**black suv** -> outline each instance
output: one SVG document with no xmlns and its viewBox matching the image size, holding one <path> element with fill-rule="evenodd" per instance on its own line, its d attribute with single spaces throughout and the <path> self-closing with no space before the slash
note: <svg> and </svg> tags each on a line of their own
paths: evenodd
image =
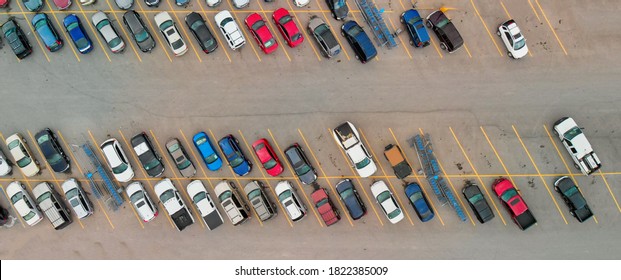
<svg viewBox="0 0 621 280">
<path fill-rule="evenodd" d="M 155 42 L 153 38 L 148 29 L 143 22 L 139 14 L 133 10 L 131 10 L 126 12 L 123 16 L 123 21 L 131 33 L 134 40 L 139 47 L 142 52 L 148 52 L 152 50 L 155 46 Z"/>
<path fill-rule="evenodd" d="M 164 167 L 160 156 L 158 156 L 148 138 L 147 134 L 143 132 L 132 137 L 131 142 L 133 148 L 138 157 L 140 162 L 147 173 L 151 177 L 158 177 L 162 175 L 164 171 Z"/>
<path fill-rule="evenodd" d="M 343 20 L 347 17 L 349 10 L 347 5 L 346 0 L 326 0 L 326 2 L 329 8 L 334 19 L 339 20 Z"/>
<path fill-rule="evenodd" d="M 346 21 L 342 26 L 342 35 L 345 37 L 355 53 L 355 57 L 363 63 L 365 63 L 373 58 L 377 55 L 377 51 L 371 40 L 364 31 L 361 26 L 354 21 Z"/>
<path fill-rule="evenodd" d="M 464 42 L 460 34 L 454 25 L 451 21 L 442 11 L 439 10 L 434 12 L 427 16 L 426 24 L 428 28 L 432 29 L 439 39 L 441 48 L 451 53 L 460 48 L 461 48 Z"/>
<path fill-rule="evenodd" d="M 25 35 L 17 23 L 12 18 L 5 22 L 2 26 L 2 31 L 11 48 L 15 54 L 19 59 L 23 59 L 32 53 L 32 48 L 30 44 Z"/>
<path fill-rule="evenodd" d="M 56 172 L 62 173 L 63 172 L 68 172 L 70 168 L 69 160 L 67 156 L 64 152 L 57 139 L 53 133 L 49 128 L 45 128 L 36 134 L 35 137 L 36 141 L 50 166 Z"/>
<path fill-rule="evenodd" d="M 578 188 L 570 178 L 566 176 L 558 178 L 554 183 L 554 188 L 562 197 L 568 207 L 569 207 L 571 215 L 575 217 L 581 223 L 587 220 L 593 216 L 592 212 L 584 197 Z"/>
<path fill-rule="evenodd" d="M 185 21 L 187 25 L 192 32 L 194 36 L 198 42 L 202 50 L 206 53 L 211 53 L 217 49 L 217 42 L 215 38 L 210 31 L 201 15 L 195 12 L 192 12 L 185 17 Z"/>
<path fill-rule="evenodd" d="M 469 181 L 468 180 L 462 190 L 462 191 L 468 203 L 472 209 L 480 223 L 484 223 L 494 218 L 494 214 L 489 205 L 485 197 L 481 192 L 477 185 Z"/>
<path fill-rule="evenodd" d="M 309 185 L 315 182 L 317 178 L 317 175 L 315 171 L 310 162 L 301 148 L 298 143 L 294 143 L 294 144 L 285 150 L 286 157 L 294 171 L 299 180 L 304 184 Z"/>
</svg>

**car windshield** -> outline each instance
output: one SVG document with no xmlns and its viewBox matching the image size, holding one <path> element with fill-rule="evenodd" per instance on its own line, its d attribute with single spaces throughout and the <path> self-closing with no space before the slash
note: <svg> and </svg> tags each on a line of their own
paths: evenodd
<svg viewBox="0 0 621 280">
<path fill-rule="evenodd" d="M 208 164 L 210 164 L 216 161 L 218 158 L 217 154 L 214 153 L 214 154 L 208 156 L 204 158 L 205 162 Z"/>
<path fill-rule="evenodd" d="M 413 25 L 417 22 L 422 20 L 421 19 L 421 18 L 417 16 L 412 18 L 408 21 L 408 24 Z"/>
<path fill-rule="evenodd" d="M 23 193 L 21 192 L 19 192 L 17 193 L 11 197 L 11 200 L 14 205 L 16 203 L 23 198 Z"/>
<path fill-rule="evenodd" d="M 72 22 L 74 23 L 69 24 L 67 27 L 68 30 L 72 30 L 79 27 L 78 23 L 76 22 Z"/>
<path fill-rule="evenodd" d="M 207 141 L 207 138 L 206 137 L 202 137 L 198 139 L 195 142 L 196 145 L 199 146 Z"/>
<path fill-rule="evenodd" d="M 221 27 L 225 26 L 228 23 L 233 21 L 233 19 L 231 18 L 225 18 L 225 20 L 224 18 L 220 24 Z"/>
<path fill-rule="evenodd" d="M 394 210 L 387 215 L 389 219 L 392 219 L 396 217 L 400 214 L 401 214 L 401 210 L 398 208 Z"/>
<path fill-rule="evenodd" d="M 388 191 L 385 191 L 381 193 L 377 196 L 377 199 L 380 204 L 388 199 L 390 199 L 391 195 Z"/>
<path fill-rule="evenodd" d="M 8 145 L 9 150 L 10 150 L 19 146 L 19 140 L 16 139 L 16 140 L 11 141 Z"/>
<path fill-rule="evenodd" d="M 506 202 L 507 202 L 513 197 L 517 195 L 517 193 L 515 189 L 510 189 L 506 191 L 501 195 L 501 199 Z"/>
<path fill-rule="evenodd" d="M 195 204 L 196 204 L 205 199 L 206 199 L 206 193 L 204 192 L 199 192 L 199 193 L 195 195 L 192 199 Z"/>
<path fill-rule="evenodd" d="M 446 18 L 442 20 L 436 25 L 438 28 L 442 28 L 450 22 L 451 21 L 447 18 Z"/>
<path fill-rule="evenodd" d="M 252 29 L 256 31 L 260 28 L 264 26 L 265 26 L 265 25 L 264 21 L 260 20 L 256 22 L 252 25 Z"/>
<path fill-rule="evenodd" d="M 110 24 L 109 20 L 105 19 L 101 21 L 96 25 L 97 30 L 98 29 L 99 30 L 106 26 Z"/>
<path fill-rule="evenodd" d="M 279 21 L 280 24 L 283 25 L 292 20 L 292 17 L 290 15 L 286 15 L 282 17 Z"/>
<path fill-rule="evenodd" d="M 196 30 L 200 27 L 204 25 L 202 21 L 198 20 L 191 25 L 191 29 Z"/>
<path fill-rule="evenodd" d="M 171 153 L 173 153 L 179 149 L 179 144 L 177 143 L 175 143 L 167 147 L 168 151 Z"/>
<path fill-rule="evenodd" d="M 50 138 L 48 134 L 43 134 L 42 136 L 37 139 L 38 144 L 42 144 L 50 140 Z"/>
<path fill-rule="evenodd" d="M 314 32 L 317 34 L 320 34 L 322 37 L 325 32 L 330 32 L 329 27 L 325 24 L 321 24 L 316 28 Z"/>
<path fill-rule="evenodd" d="M 268 48 L 274 45 L 275 43 L 275 42 L 274 38 L 272 38 L 266 42 L 265 43 L 265 47 Z"/>
<path fill-rule="evenodd" d="M 519 50 L 523 48 L 526 44 L 525 41 L 527 41 L 523 39 L 521 40 L 515 41 L 514 49 L 517 50 Z"/>
<path fill-rule="evenodd" d="M 213 39 L 209 39 L 211 40 L 206 41 L 204 44 L 206 48 L 208 48 L 215 44 L 215 40 Z"/>
<path fill-rule="evenodd" d="M 371 163 L 369 162 L 371 162 L 369 158 L 368 157 L 362 160 L 363 161 L 358 162 L 355 164 L 356 168 L 357 169 L 361 169 L 365 167 Z"/>
<path fill-rule="evenodd" d="M 31 158 L 26 156 L 22 158 L 17 161 L 17 165 L 21 168 L 23 168 L 29 165 L 32 161 L 32 159 Z"/>
<path fill-rule="evenodd" d="M 69 190 L 66 194 L 67 199 L 70 199 L 77 196 L 78 194 L 78 189 L 76 188 Z"/>
<path fill-rule="evenodd" d="M 567 131 L 564 135 L 565 138 L 571 141 L 573 139 L 577 136 L 581 134 L 582 134 L 582 132 L 580 128 L 576 126 Z"/>
<path fill-rule="evenodd" d="M 113 48 L 119 45 L 122 41 L 123 40 L 119 37 L 115 37 L 117 38 L 112 39 L 108 44 L 109 47 Z"/>
<path fill-rule="evenodd" d="M 565 191 L 564 194 L 565 196 L 570 197 L 577 193 L 578 193 L 578 189 L 574 186 L 572 186 L 572 187 Z"/>
<path fill-rule="evenodd" d="M 160 196 L 160 200 L 163 202 L 165 202 L 173 198 L 174 196 L 173 190 L 169 190 L 171 189 L 167 190 L 163 193 Z"/>
<path fill-rule="evenodd" d="M 137 193 L 132 194 L 130 198 L 131 202 L 135 204 L 136 203 L 144 198 L 144 193 L 141 191 L 135 192 Z"/>
<path fill-rule="evenodd" d="M 182 47 L 183 45 L 184 47 L 184 42 L 182 40 L 178 40 L 172 43 L 172 45 L 173 49 L 178 49 Z"/>
<path fill-rule="evenodd" d="M 242 164 L 244 160 L 241 157 L 237 156 L 237 157 L 230 161 L 230 165 L 234 168 L 241 165 Z"/>
<path fill-rule="evenodd" d="M 121 164 L 117 166 L 112 168 L 113 173 L 116 174 L 120 174 L 122 173 L 128 169 L 128 165 L 124 163 L 121 163 Z"/>
<path fill-rule="evenodd" d="M 230 191 L 226 191 L 220 195 L 219 198 L 222 202 L 223 201 L 231 197 L 232 196 L 232 192 Z"/>
<path fill-rule="evenodd" d="M 45 200 L 51 197 L 51 193 L 49 192 L 45 192 L 45 193 L 41 195 L 37 198 L 37 202 L 40 203 Z"/>
<path fill-rule="evenodd" d="M 337 10 L 344 6 L 347 3 L 343 0 L 339 0 L 334 2 L 334 9 Z"/>
<path fill-rule="evenodd" d="M 136 41 L 139 42 L 143 42 L 149 38 L 149 35 L 146 30 L 142 30 L 142 31 L 136 34 L 135 37 Z"/>
<path fill-rule="evenodd" d="M 184 160 L 178 164 L 177 163 L 177 167 L 181 170 L 185 169 L 191 165 L 191 162 L 188 160 L 186 159 Z"/>
<path fill-rule="evenodd" d="M 159 25 L 159 27 L 161 30 L 165 30 L 170 27 L 173 26 L 173 22 L 170 20 L 168 20 Z"/>
<path fill-rule="evenodd" d="M 349 197 L 354 195 L 353 190 L 351 189 L 347 189 L 341 193 L 341 197 L 344 199 L 348 198 Z"/>
<path fill-rule="evenodd" d="M 328 200 L 327 199 L 323 199 L 317 203 L 316 206 L 318 208 L 328 203 Z"/>
<path fill-rule="evenodd" d="M 295 33 L 297 34 L 294 34 L 291 38 L 292 41 L 296 41 L 303 36 L 299 33 Z"/>
<path fill-rule="evenodd" d="M 286 190 L 283 192 L 278 196 L 280 201 L 282 202 L 283 201 L 290 197 L 291 197 L 291 192 L 290 190 Z"/>
<path fill-rule="evenodd" d="M 147 171 L 159 165 L 160 164 L 159 160 L 155 159 L 152 160 L 148 162 L 148 163 L 144 165 L 145 170 L 147 170 Z"/>
<path fill-rule="evenodd" d="M 53 165 L 61 161 L 62 160 L 62 156 L 60 154 L 56 153 L 53 154 L 49 156 L 51 157 L 47 158 L 49 163 L 52 165 Z"/>
<path fill-rule="evenodd" d="M 418 201 L 418 200 L 423 198 L 421 192 L 415 192 L 417 193 L 413 193 L 409 198 L 411 202 L 415 202 Z"/>
<path fill-rule="evenodd" d="M 468 199 L 470 203 L 474 205 L 475 204 L 483 199 L 483 198 L 482 194 L 477 194 L 473 196 Z"/>
<path fill-rule="evenodd" d="M 36 214 L 35 212 L 31 211 L 23 217 L 25 221 L 26 220 L 27 221 L 33 218 Z"/>
<path fill-rule="evenodd" d="M 271 159 L 265 163 L 264 166 L 266 170 L 268 170 L 274 168 L 277 164 L 277 162 L 273 159 Z"/>
<path fill-rule="evenodd" d="M 360 33 L 364 31 L 358 26 L 354 26 L 354 27 L 350 29 L 348 33 L 351 35 L 349 36 L 355 37 Z"/>
<path fill-rule="evenodd" d="M 76 44 L 79 49 L 83 49 L 89 46 L 89 43 L 87 39 L 85 38 L 81 38 L 76 41 Z"/>
<path fill-rule="evenodd" d="M 260 196 L 260 194 L 261 194 L 259 189 L 254 189 L 256 190 L 251 191 L 248 195 L 249 200 L 251 200 L 255 198 Z"/>
<path fill-rule="evenodd" d="M 307 165 L 305 164 L 296 168 L 295 169 L 295 173 L 300 176 L 305 174 L 309 172 L 312 169 Z"/>
</svg>

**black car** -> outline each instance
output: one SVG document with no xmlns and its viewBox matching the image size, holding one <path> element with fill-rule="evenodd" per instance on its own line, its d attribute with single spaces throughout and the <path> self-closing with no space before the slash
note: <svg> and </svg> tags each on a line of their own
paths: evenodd
<svg viewBox="0 0 621 280">
<path fill-rule="evenodd" d="M 144 0 L 146 5 L 150 7 L 158 7 L 160 3 L 160 0 Z"/>
<path fill-rule="evenodd" d="M 2 31 L 11 48 L 15 54 L 19 59 L 23 59 L 32 53 L 32 48 L 24 33 L 15 20 L 11 18 L 6 22 L 2 26 Z"/>
<path fill-rule="evenodd" d="M 578 188 L 570 178 L 566 176 L 558 178 L 554 183 L 555 189 L 561 196 L 570 210 L 571 215 L 575 217 L 581 223 L 587 220 L 593 216 L 593 214 L 584 197 Z"/>
<path fill-rule="evenodd" d="M 355 53 L 355 57 L 363 63 L 365 63 L 373 58 L 377 55 L 377 51 L 371 40 L 368 36 L 364 31 L 361 26 L 354 21 L 348 21 L 343 24 L 341 28 L 343 37 L 345 37 Z"/>
<path fill-rule="evenodd" d="M 336 190 L 341 200 L 345 205 L 351 218 L 354 220 L 360 219 L 362 217 L 366 214 L 366 208 L 354 186 L 350 179 L 345 179 L 336 184 Z"/>
<path fill-rule="evenodd" d="M 45 157 L 47 161 L 53 170 L 60 173 L 64 172 L 68 172 L 70 169 L 69 159 L 63 150 L 57 139 L 53 133 L 49 128 L 45 128 L 36 134 L 35 137 L 37 143 Z"/>
<path fill-rule="evenodd" d="M 140 162 L 147 173 L 151 177 L 158 177 L 162 175 L 164 171 L 164 168 L 161 157 L 156 153 L 153 147 L 146 134 L 147 133 L 142 132 L 132 137 L 131 142 L 133 148 L 138 157 Z"/>
<path fill-rule="evenodd" d="M 129 30 L 136 43 L 139 47 L 142 52 L 148 52 L 152 50 L 155 46 L 155 42 L 153 38 L 148 29 L 141 19 L 139 14 L 133 10 L 128 10 L 123 16 L 123 21 L 126 26 Z"/>
<path fill-rule="evenodd" d="M 434 12 L 427 16 L 426 20 L 426 24 L 428 28 L 432 29 L 437 36 L 440 42 L 440 47 L 445 50 L 451 53 L 458 49 L 462 47 L 464 43 L 463 39 L 453 23 L 451 21 L 442 11 L 439 10 Z"/>
<path fill-rule="evenodd" d="M 469 181 L 468 180 L 462 190 L 462 191 L 468 203 L 472 209 L 480 223 L 484 223 L 494 218 L 494 214 L 487 201 L 480 189 L 477 185 Z"/>
<path fill-rule="evenodd" d="M 326 2 L 329 8 L 334 19 L 339 20 L 343 20 L 347 17 L 349 10 L 347 5 L 346 0 L 326 0 Z"/>
<path fill-rule="evenodd" d="M 0 226 L 3 226 L 9 223 L 9 220 L 10 218 L 8 210 L 0 206 Z"/>
<path fill-rule="evenodd" d="M 296 175 L 303 184 L 309 185 L 316 181 L 317 175 L 313 167 L 298 143 L 294 143 L 294 144 L 286 149 L 285 152 L 286 157 L 293 169 Z"/>
<path fill-rule="evenodd" d="M 194 36 L 198 42 L 200 46 L 205 53 L 211 53 L 217 49 L 217 42 L 215 37 L 209 29 L 201 15 L 195 12 L 192 12 L 185 17 L 185 21 L 187 25 L 192 32 Z"/>
</svg>

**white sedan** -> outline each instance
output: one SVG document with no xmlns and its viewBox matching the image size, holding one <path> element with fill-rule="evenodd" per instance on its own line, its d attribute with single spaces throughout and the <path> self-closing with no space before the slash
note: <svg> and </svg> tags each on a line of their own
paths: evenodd
<svg viewBox="0 0 621 280">
<path fill-rule="evenodd" d="M 18 133 L 16 133 L 6 138 L 6 144 L 8 147 L 10 153 L 13 157 L 16 164 L 22 172 L 26 177 L 31 177 L 39 173 L 40 171 L 38 163 L 34 158 L 28 147 L 25 143 L 25 139 Z"/>
<path fill-rule="evenodd" d="M 111 170 L 117 181 L 122 182 L 127 182 L 131 180 L 134 176 L 134 172 L 128 160 L 126 155 L 121 147 L 119 143 L 115 138 L 112 138 L 107 140 L 101 144 L 100 148 L 108 165 Z"/>
<path fill-rule="evenodd" d="M 291 184 L 287 181 L 280 181 L 275 188 L 276 195 L 292 221 L 298 221 L 302 219 L 306 215 L 307 211 L 305 206 L 299 198 L 295 190 Z"/>
<path fill-rule="evenodd" d="M 154 19 L 159 29 L 169 45 L 175 56 L 180 56 L 184 54 L 188 51 L 187 45 L 181 36 L 174 22 L 168 12 L 161 12 L 155 15 Z"/>
<path fill-rule="evenodd" d="M 528 48 L 526 44 L 526 38 L 522 35 L 520 30 L 515 21 L 512 19 L 501 24 L 498 29 L 497 35 L 500 36 L 508 51 L 507 53 L 509 57 L 516 59 L 522 58 L 528 54 Z"/>
<path fill-rule="evenodd" d="M 152 220 L 158 216 L 158 210 L 157 208 L 150 198 L 148 194 L 145 190 L 143 186 L 140 182 L 133 182 L 126 187 L 126 192 L 133 206 L 140 217 L 144 222 L 148 222 Z"/>
<path fill-rule="evenodd" d="M 371 190 L 373 195 L 376 199 L 378 203 L 381 207 L 384 213 L 387 217 L 391 223 L 395 224 L 403 219 L 404 215 L 401 209 L 395 199 L 393 195 L 388 188 L 386 184 L 382 181 L 375 181 L 371 186 Z"/>
<path fill-rule="evenodd" d="M 92 215 L 93 211 L 93 206 L 82 188 L 77 180 L 73 178 L 64 181 L 61 187 L 68 201 L 75 213 L 78 218 L 82 219 Z"/>
<path fill-rule="evenodd" d="M 9 184 L 6 189 L 6 194 L 10 199 L 15 209 L 18 213 L 28 225 L 33 226 L 40 222 L 43 217 L 32 199 L 25 189 L 23 184 L 18 181 L 16 181 Z"/>
</svg>

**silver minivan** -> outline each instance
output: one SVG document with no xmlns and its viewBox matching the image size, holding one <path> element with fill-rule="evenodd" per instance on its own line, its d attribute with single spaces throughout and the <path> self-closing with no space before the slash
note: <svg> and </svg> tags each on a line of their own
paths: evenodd
<svg viewBox="0 0 621 280">
<path fill-rule="evenodd" d="M 233 225 L 238 225 L 248 220 L 249 216 L 248 212 L 251 210 L 239 196 L 237 192 L 237 187 L 231 182 L 224 180 L 217 184 L 215 188 L 215 192 L 219 199 L 221 204 L 225 211 L 228 218 L 229 218 Z"/>
<path fill-rule="evenodd" d="M 261 182 L 257 181 L 250 181 L 244 188 L 244 190 L 250 203 L 253 207 L 258 216 L 261 221 L 265 221 L 274 217 L 277 215 L 275 206 L 269 199 L 263 190 L 265 187 Z"/>
</svg>

